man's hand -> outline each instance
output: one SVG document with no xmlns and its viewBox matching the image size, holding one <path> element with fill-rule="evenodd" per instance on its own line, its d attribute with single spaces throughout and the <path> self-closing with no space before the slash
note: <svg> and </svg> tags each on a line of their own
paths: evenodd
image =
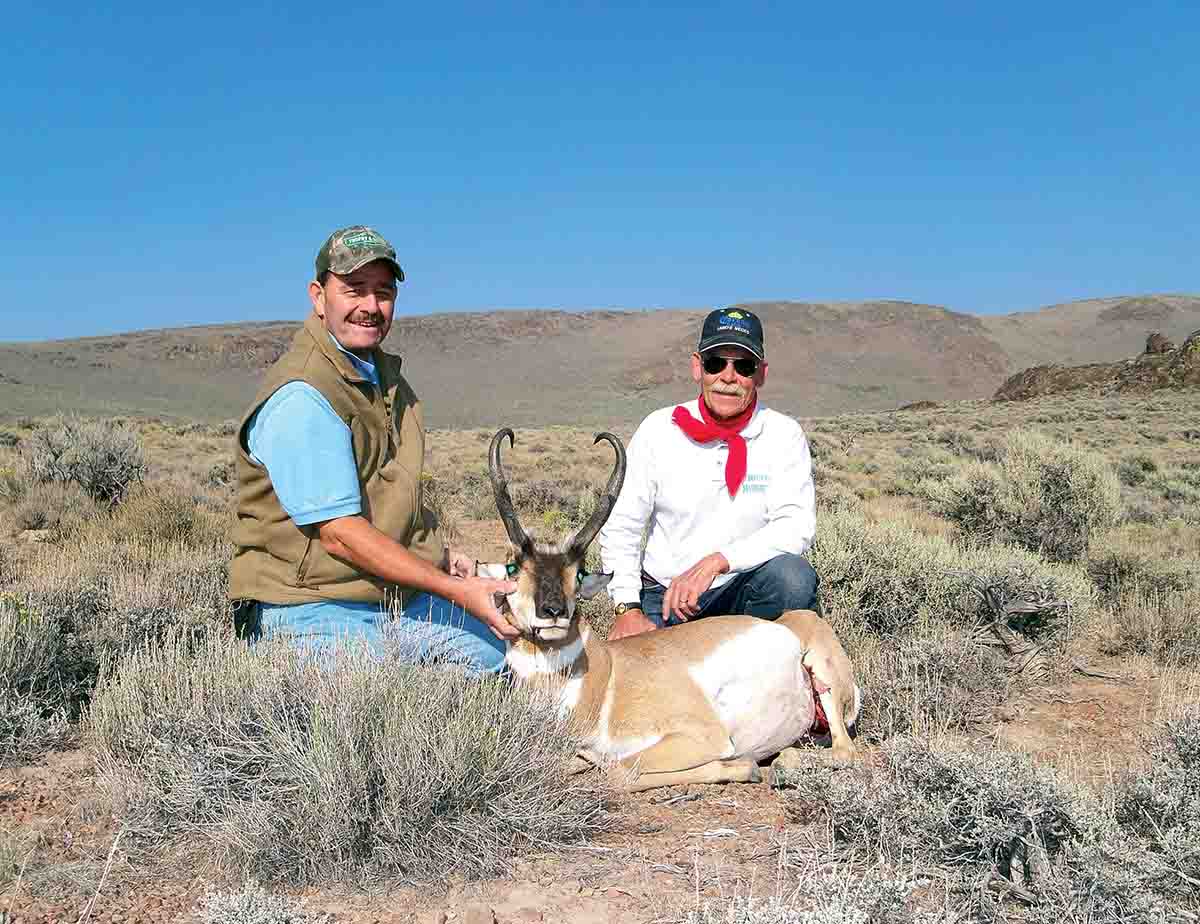
<svg viewBox="0 0 1200 924">
<path fill-rule="evenodd" d="M 514 593 L 517 587 L 516 582 L 486 578 L 467 577 L 459 579 L 460 586 L 454 596 L 456 602 L 486 625 L 497 638 L 506 641 L 512 641 L 519 637 L 519 632 L 504 616 L 498 609 L 495 602 L 495 596 Z"/>
<path fill-rule="evenodd" d="M 699 597 L 710 588 L 715 577 L 729 571 L 729 564 L 722 553 L 716 552 L 707 556 L 673 579 L 664 596 L 663 609 L 664 624 L 669 623 L 673 611 L 684 621 L 697 614 Z"/>
<path fill-rule="evenodd" d="M 607 640 L 612 641 L 627 637 L 635 636 L 658 628 L 656 624 L 646 616 L 640 608 L 630 608 L 617 617 L 610 630 Z"/>
</svg>

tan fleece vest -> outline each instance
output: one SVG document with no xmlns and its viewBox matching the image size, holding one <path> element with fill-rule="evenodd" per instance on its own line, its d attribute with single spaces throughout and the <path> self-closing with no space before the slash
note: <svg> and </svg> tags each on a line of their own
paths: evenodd
<svg viewBox="0 0 1200 924">
<path fill-rule="evenodd" d="M 270 368 L 263 385 L 239 427 L 237 453 L 237 521 L 233 533 L 235 551 L 229 574 L 230 598 L 285 604 L 328 600 L 378 602 L 390 585 L 325 552 L 314 526 L 298 527 L 280 505 L 266 469 L 252 460 L 245 447 L 245 424 L 278 388 L 291 381 L 304 381 L 318 390 L 350 429 L 363 504 L 362 514 L 377 528 L 429 562 L 440 562 L 443 554 L 442 538 L 432 514 L 423 508 L 421 479 L 424 451 L 424 430 L 418 399 L 400 372 L 401 358 L 376 349 L 373 356 L 381 385 L 370 384 L 336 346 L 318 317 L 312 313 L 296 335 L 288 352 Z"/>
</svg>

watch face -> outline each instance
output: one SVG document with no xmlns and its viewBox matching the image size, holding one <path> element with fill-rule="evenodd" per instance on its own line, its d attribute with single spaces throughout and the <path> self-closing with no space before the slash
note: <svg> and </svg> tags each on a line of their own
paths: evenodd
<svg viewBox="0 0 1200 924">
<path fill-rule="evenodd" d="M 628 605 L 624 603 L 618 603 L 615 608 L 615 614 L 619 616 L 624 614 L 628 610 Z"/>
</svg>

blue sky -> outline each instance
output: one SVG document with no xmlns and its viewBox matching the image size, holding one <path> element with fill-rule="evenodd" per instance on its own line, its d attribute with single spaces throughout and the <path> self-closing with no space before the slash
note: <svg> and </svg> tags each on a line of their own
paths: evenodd
<svg viewBox="0 0 1200 924">
<path fill-rule="evenodd" d="M 504 308 L 702 307 L 743 300 L 901 298 L 976 312 L 1024 310 L 1071 299 L 1132 292 L 1199 292 L 1200 12 L 1192 3 L 1059 3 L 759 4 L 265 4 L 187 11 L 170 4 L 10 9 L 1 41 L 7 142 L 0 146 L 0 247 L 5 256 L 2 340 L 70 337 L 142 328 L 303 316 L 314 252 L 333 227 L 367 222 L 393 240 L 408 274 L 399 309 L 408 312 Z"/>
</svg>

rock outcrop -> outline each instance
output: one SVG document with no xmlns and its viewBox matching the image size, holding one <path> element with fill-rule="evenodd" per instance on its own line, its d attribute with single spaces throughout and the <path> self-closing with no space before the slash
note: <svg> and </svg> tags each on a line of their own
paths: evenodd
<svg viewBox="0 0 1200 924">
<path fill-rule="evenodd" d="M 1135 359 L 1119 362 L 1069 366 L 1053 364 L 1032 367 L 1015 374 L 1005 381 L 993 396 L 994 401 L 1022 400 L 1090 388 L 1102 392 L 1142 392 L 1167 388 L 1182 388 L 1200 385 L 1200 329 L 1190 334 L 1177 349 L 1160 332 L 1152 332 L 1147 339 L 1145 351 Z"/>
<path fill-rule="evenodd" d="M 1164 335 L 1159 331 L 1153 331 L 1148 335 L 1144 351 L 1145 354 L 1160 354 L 1170 352 L 1176 348 L 1173 343 Z"/>
</svg>

